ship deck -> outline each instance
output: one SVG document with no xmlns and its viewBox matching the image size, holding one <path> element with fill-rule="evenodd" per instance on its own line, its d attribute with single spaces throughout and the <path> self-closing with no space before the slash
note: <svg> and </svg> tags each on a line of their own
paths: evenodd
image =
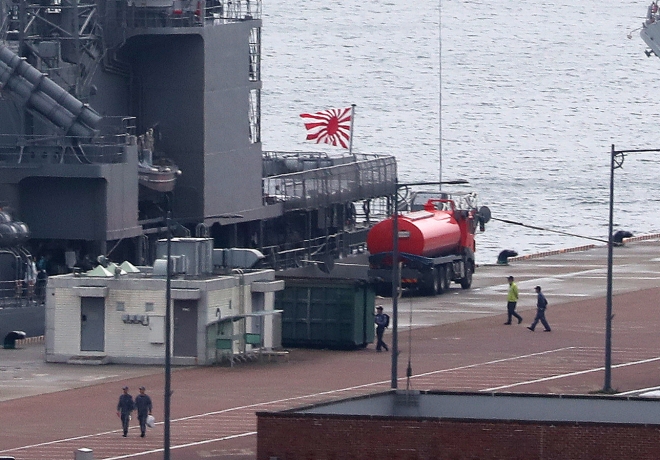
<svg viewBox="0 0 660 460">
<path fill-rule="evenodd" d="M 585 394 L 602 390 L 605 335 L 606 247 L 597 247 L 582 251 L 559 251 L 546 257 L 513 261 L 509 266 L 483 266 L 478 268 L 471 291 L 453 287 L 448 294 L 433 298 L 404 297 L 399 304 L 399 334 L 398 387 L 420 390 L 448 390 L 514 393 Z M 152 460 L 163 458 L 163 370 L 157 367 L 105 366 L 68 366 L 43 363 L 43 344 L 26 344 L 16 350 L 0 350 L 4 372 L 0 373 L 0 422 L 5 432 L 0 453 L 27 460 L 45 458 L 69 460 L 76 448 L 91 448 L 96 459 L 138 458 Z M 319 402 L 379 392 L 391 387 L 391 354 L 377 353 L 371 346 L 355 351 L 291 349 L 288 361 L 254 362 L 228 367 L 183 368 L 174 370 L 171 422 L 171 459 L 256 459 L 256 412 L 287 409 Z M 659 387 L 658 368 L 660 360 L 659 318 L 655 311 L 660 289 L 660 241 L 656 238 L 615 248 L 612 386 L 622 395 L 631 395 Z M 141 439 L 134 421 L 128 438 L 123 439 L 114 409 L 123 384 L 134 390 L 143 384 L 154 401 L 154 411 L 158 424 Z M 533 318 L 535 303 L 533 287 L 540 283 L 549 300 L 547 315 L 552 333 L 531 332 L 525 328 Z M 525 320 L 521 325 L 505 326 L 507 275 L 514 274 L 522 295 L 518 309 Z M 391 299 L 379 299 L 387 312 L 391 314 Z M 413 375 L 408 382 L 404 374 L 409 361 Z M 385 339 L 391 346 L 391 331 L 386 331 Z"/>
</svg>

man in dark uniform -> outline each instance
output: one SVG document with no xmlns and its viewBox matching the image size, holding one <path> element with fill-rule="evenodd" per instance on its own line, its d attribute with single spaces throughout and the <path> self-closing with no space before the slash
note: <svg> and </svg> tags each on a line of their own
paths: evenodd
<svg viewBox="0 0 660 460">
<path fill-rule="evenodd" d="M 124 385 L 123 389 L 123 393 L 120 397 L 117 406 L 117 414 L 121 419 L 123 431 L 123 436 L 127 437 L 130 419 L 130 415 L 134 408 L 134 404 L 132 396 L 128 392 L 128 387 Z"/>
<path fill-rule="evenodd" d="M 545 317 L 545 313 L 548 303 L 547 299 L 541 291 L 541 287 L 536 285 L 535 290 L 537 294 L 537 313 L 535 318 L 532 324 L 527 328 L 534 332 L 536 326 L 539 321 L 544 325 L 544 331 L 549 332 L 551 331 L 550 325 L 548 323 Z"/>
<path fill-rule="evenodd" d="M 152 402 L 149 396 L 145 392 L 145 387 L 139 387 L 140 394 L 135 398 L 135 409 L 136 407 L 141 433 L 141 437 L 145 437 L 146 429 L 146 424 L 148 415 L 151 415 L 152 409 Z"/>
<path fill-rule="evenodd" d="M 385 328 L 389 326 L 389 316 L 383 313 L 383 307 L 379 305 L 377 308 L 377 313 L 375 317 L 376 330 L 377 340 L 376 351 L 380 352 L 382 347 L 388 352 L 388 347 L 383 340 L 383 336 Z"/>
</svg>

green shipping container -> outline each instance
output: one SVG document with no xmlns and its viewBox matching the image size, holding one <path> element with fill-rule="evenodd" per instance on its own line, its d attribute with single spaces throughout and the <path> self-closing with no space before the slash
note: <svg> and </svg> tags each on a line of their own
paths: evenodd
<svg viewBox="0 0 660 460">
<path fill-rule="evenodd" d="M 317 279 L 285 278 L 285 290 L 276 293 L 275 309 L 282 309 L 282 346 L 295 347 L 350 349 L 364 347 L 374 341 L 374 317 L 375 295 L 371 287 L 363 282 L 345 279 Z"/>
</svg>

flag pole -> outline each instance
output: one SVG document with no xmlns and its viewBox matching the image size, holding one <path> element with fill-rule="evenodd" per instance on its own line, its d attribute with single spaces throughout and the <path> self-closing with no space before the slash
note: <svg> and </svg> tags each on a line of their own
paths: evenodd
<svg viewBox="0 0 660 460">
<path fill-rule="evenodd" d="M 349 154 L 353 155 L 354 156 L 354 160 L 357 161 L 356 155 L 352 153 L 353 137 L 353 127 L 355 111 L 356 104 L 351 104 L 351 116 L 350 129 L 349 150 Z"/>
</svg>

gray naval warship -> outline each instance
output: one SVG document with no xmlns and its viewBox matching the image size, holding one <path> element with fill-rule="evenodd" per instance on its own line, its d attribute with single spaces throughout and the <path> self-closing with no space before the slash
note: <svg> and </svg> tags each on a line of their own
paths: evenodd
<svg viewBox="0 0 660 460">
<path fill-rule="evenodd" d="M 656 0 L 653 0 L 651 4 L 648 5 L 647 10 L 646 17 L 642 25 L 640 32 L 640 36 L 649 48 L 645 52 L 648 58 L 654 55 L 660 57 L 660 8 Z M 631 34 L 627 37 L 631 39 Z"/>
<path fill-rule="evenodd" d="M 213 237 L 215 247 L 255 248 L 264 255 L 263 264 L 280 270 L 349 253 L 364 245 L 372 204 L 396 191 L 396 162 L 393 156 L 355 155 L 261 151 L 261 1 L 245 0 L 0 0 L 2 15 L 0 50 L 0 204 L 6 225 L 0 229 L 0 298 L 5 313 L 15 305 L 38 309 L 40 305 L 24 305 L 24 277 L 28 254 L 43 262 L 39 269 L 53 275 L 91 267 L 98 256 L 145 266 L 154 261 L 156 243 L 171 227 L 177 236 Z M 36 328 L 44 329 L 37 312 L 30 313 Z M 0 321 L 3 330 L 22 321 Z M 169 216 L 176 225 L 166 225 Z"/>
</svg>

